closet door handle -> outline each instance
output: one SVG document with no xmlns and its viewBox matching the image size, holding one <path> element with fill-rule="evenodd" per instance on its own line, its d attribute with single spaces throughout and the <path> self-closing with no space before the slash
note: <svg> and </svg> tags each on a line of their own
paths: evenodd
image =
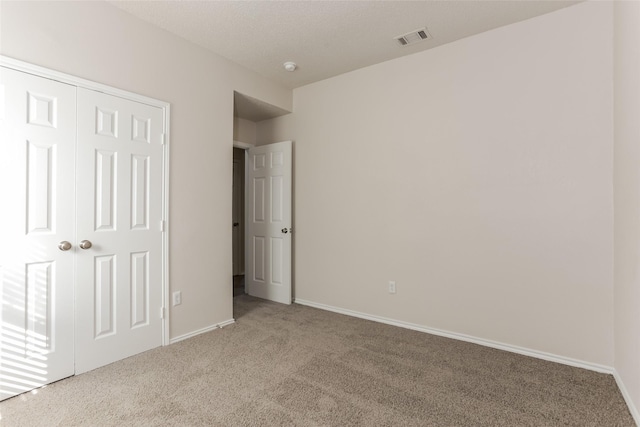
<svg viewBox="0 0 640 427">
<path fill-rule="evenodd" d="M 79 245 L 81 249 L 85 250 L 90 248 L 92 247 L 92 243 L 88 240 L 82 240 Z"/>
<path fill-rule="evenodd" d="M 62 251 L 67 251 L 71 249 L 72 248 L 72 244 L 70 242 L 66 241 L 61 241 L 58 246 L 58 248 Z"/>
</svg>

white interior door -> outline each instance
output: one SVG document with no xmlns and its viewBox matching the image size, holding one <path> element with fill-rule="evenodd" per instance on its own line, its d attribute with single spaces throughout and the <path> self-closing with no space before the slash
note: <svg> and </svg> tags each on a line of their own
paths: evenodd
<svg viewBox="0 0 640 427">
<path fill-rule="evenodd" d="M 246 244 L 245 283 L 248 294 L 281 303 L 290 304 L 292 299 L 291 272 L 292 222 L 291 218 L 292 198 L 292 141 L 287 141 L 253 148 L 247 150 L 246 179 Z"/>
<path fill-rule="evenodd" d="M 75 242 L 75 152 L 76 130 L 76 88 L 69 85 L 0 67 L 0 375 L 0 400 L 4 399 L 74 374 L 74 261 L 75 245 L 64 251 L 58 248 L 61 241 Z"/>
<path fill-rule="evenodd" d="M 162 345 L 162 211 L 163 113 L 162 109 L 98 92 L 78 88 L 78 177 L 78 207 L 77 240 L 91 242 L 91 247 L 78 250 L 77 286 L 76 373 L 81 373 Z"/>
</svg>

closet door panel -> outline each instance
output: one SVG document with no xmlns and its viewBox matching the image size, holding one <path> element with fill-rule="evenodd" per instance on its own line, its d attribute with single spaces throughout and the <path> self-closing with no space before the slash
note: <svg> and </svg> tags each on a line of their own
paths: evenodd
<svg viewBox="0 0 640 427">
<path fill-rule="evenodd" d="M 74 371 L 74 298 L 75 189 L 76 87 L 9 69 L 0 66 L 0 195 L 1 199 L 0 246 L 0 400 L 72 375 Z M 61 246 L 61 242 L 69 242 L 70 247 Z"/>
<path fill-rule="evenodd" d="M 78 89 L 78 223 L 77 227 L 78 239 L 90 241 L 92 247 L 78 250 L 78 308 L 76 372 L 81 373 L 153 348 L 162 345 L 162 236 L 161 227 L 162 213 L 163 111 L 159 108 L 88 90 Z M 108 259 L 108 271 L 101 267 Z"/>
</svg>

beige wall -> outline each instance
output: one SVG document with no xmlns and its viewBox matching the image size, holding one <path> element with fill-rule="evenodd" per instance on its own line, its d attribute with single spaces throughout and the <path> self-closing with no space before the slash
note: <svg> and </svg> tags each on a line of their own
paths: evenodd
<svg viewBox="0 0 640 427">
<path fill-rule="evenodd" d="M 143 22 L 104 2 L 1 2 L 0 54 L 159 99 L 171 103 L 170 262 L 171 289 L 182 291 L 182 305 L 171 310 L 171 336 L 175 337 L 217 324 L 232 318 L 231 254 L 231 215 L 233 112 L 233 94 L 235 90 L 285 109 L 291 110 L 291 92 L 263 78 L 164 31 Z"/>
<path fill-rule="evenodd" d="M 252 121 L 238 117 L 234 117 L 234 122 L 233 137 L 234 141 L 242 142 L 247 144 L 256 145 L 256 123 Z"/>
<path fill-rule="evenodd" d="M 293 135 L 296 134 L 295 129 L 296 117 L 294 112 L 286 115 L 280 116 L 275 118 L 262 121 L 256 123 L 256 145 L 263 145 L 288 140 L 294 140 Z"/>
<path fill-rule="evenodd" d="M 403 58 L 369 67 L 294 90 L 294 114 L 258 124 L 258 140 L 262 143 L 285 139 L 295 139 L 295 298 L 535 350 L 595 365 L 613 367 L 613 328 L 612 95 L 612 4 L 586 3 Z M 397 281 L 397 295 L 387 293 L 387 281 Z"/>
<path fill-rule="evenodd" d="M 615 105 L 614 187 L 615 229 L 615 367 L 624 385 L 623 392 L 631 402 L 635 418 L 640 423 L 640 329 L 640 69 L 640 2 L 617 2 L 615 6 Z"/>
</svg>

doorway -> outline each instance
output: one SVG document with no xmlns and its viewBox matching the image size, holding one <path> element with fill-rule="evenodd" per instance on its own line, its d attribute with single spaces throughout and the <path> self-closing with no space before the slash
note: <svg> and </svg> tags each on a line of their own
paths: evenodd
<svg viewBox="0 0 640 427">
<path fill-rule="evenodd" d="M 232 234 L 232 257 L 233 279 L 233 296 L 235 297 L 245 293 L 244 266 L 244 253 L 245 249 L 244 238 L 244 215 L 245 209 L 244 205 L 245 199 L 245 150 L 234 146 L 233 151 L 233 168 L 232 225 L 233 229 Z"/>
<path fill-rule="evenodd" d="M 247 241 L 253 242 L 255 239 L 248 233 L 251 229 L 246 217 L 252 210 L 248 200 L 251 194 L 248 188 L 248 170 L 250 151 L 256 149 L 258 140 L 263 139 L 259 137 L 259 124 L 267 120 L 292 113 L 291 112 L 263 101 L 238 92 L 234 92 L 233 131 L 233 166 L 232 217 L 232 281 L 233 297 L 246 294 L 260 297 L 259 293 L 252 293 L 252 282 L 246 278 L 253 278 L 251 271 L 256 270 L 252 256 L 256 254 L 250 250 L 250 245 Z M 258 156 L 262 159 L 271 158 L 272 154 L 264 152 Z M 265 255 L 263 261 L 270 259 L 265 251 L 259 253 Z M 266 244 L 266 236 L 256 238 Z M 265 273 L 269 271 L 271 267 L 263 265 Z M 291 225 L 288 221 L 286 226 L 289 231 Z M 285 225 L 281 225 L 278 231 L 284 229 Z M 271 251 L 270 247 L 264 246 L 265 250 Z M 276 159 L 280 159 L 279 154 L 275 154 Z M 277 273 L 275 279 L 280 278 Z"/>
</svg>

